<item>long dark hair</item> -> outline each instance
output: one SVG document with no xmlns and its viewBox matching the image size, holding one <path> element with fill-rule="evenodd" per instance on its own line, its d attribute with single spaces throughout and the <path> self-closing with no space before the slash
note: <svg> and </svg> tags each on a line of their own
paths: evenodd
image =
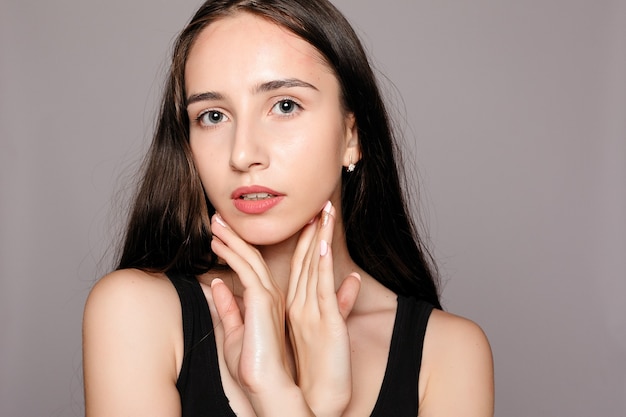
<svg viewBox="0 0 626 417">
<path fill-rule="evenodd" d="M 341 89 L 342 105 L 355 116 L 362 157 L 353 173 L 344 172 L 342 180 L 342 211 L 349 254 L 357 264 L 387 287 L 397 293 L 426 300 L 440 308 L 434 265 L 428 252 L 419 238 L 402 190 L 397 159 L 399 155 L 387 112 L 363 47 L 351 26 L 340 12 L 326 0 L 209 0 L 203 4 L 180 35 L 175 45 L 169 76 L 166 84 L 154 139 L 144 165 L 142 180 L 132 209 L 118 268 L 135 268 L 159 272 L 178 271 L 189 274 L 203 273 L 214 267 L 216 259 L 210 248 L 209 218 L 215 211 L 206 197 L 192 159 L 189 143 L 189 123 L 184 85 L 184 69 L 189 52 L 199 33 L 213 21 L 240 12 L 248 12 L 267 19 L 289 30 L 315 47 L 324 57 L 337 76 Z"/>
</svg>

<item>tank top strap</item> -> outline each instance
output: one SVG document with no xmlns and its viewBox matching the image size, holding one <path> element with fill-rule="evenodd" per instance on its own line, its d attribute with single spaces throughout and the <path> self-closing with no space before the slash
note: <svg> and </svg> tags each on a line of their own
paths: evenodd
<svg viewBox="0 0 626 417">
<path fill-rule="evenodd" d="M 398 296 L 398 301 L 396 316 L 392 336 L 387 366 L 378 399 L 371 416 L 376 417 L 392 416 L 397 417 L 417 417 L 419 405 L 418 393 L 419 375 L 421 365 L 423 345 L 427 325 L 433 306 L 426 302 L 410 297 Z"/>
<path fill-rule="evenodd" d="M 177 388 L 181 397 L 182 417 L 216 416 L 225 417 L 236 417 L 230 406 L 222 385 L 213 324 L 208 304 L 199 282 L 194 276 L 187 276 L 182 274 L 168 273 L 168 277 L 176 289 L 181 302 L 184 340 L 184 356 L 177 383 Z"/>
</svg>

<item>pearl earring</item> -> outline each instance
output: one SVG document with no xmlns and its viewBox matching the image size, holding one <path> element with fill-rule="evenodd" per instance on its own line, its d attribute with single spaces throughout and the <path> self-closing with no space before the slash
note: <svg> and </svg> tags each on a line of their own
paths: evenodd
<svg viewBox="0 0 626 417">
<path fill-rule="evenodd" d="M 350 155 L 350 162 L 347 168 L 346 169 L 347 172 L 353 172 L 355 168 L 355 164 L 352 161 L 352 155 Z"/>
</svg>

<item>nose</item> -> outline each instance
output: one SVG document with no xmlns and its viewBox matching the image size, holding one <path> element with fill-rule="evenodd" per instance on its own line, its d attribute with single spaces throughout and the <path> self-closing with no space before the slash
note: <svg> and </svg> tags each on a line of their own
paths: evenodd
<svg viewBox="0 0 626 417">
<path fill-rule="evenodd" d="M 266 145 L 263 140 L 261 129 L 254 123 L 241 120 L 236 123 L 233 135 L 232 146 L 230 156 L 230 165 L 234 170 L 244 172 L 254 169 L 264 168 L 268 165 L 269 159 L 267 152 Z"/>
</svg>

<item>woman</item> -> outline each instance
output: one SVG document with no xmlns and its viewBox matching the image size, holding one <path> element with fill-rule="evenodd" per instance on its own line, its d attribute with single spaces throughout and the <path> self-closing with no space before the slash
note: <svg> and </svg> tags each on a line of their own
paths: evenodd
<svg viewBox="0 0 626 417">
<path fill-rule="evenodd" d="M 493 414 L 493 372 L 489 344 L 477 324 L 441 311 L 435 281 L 403 200 L 387 116 L 361 44 L 343 16 L 325 0 L 208 0 L 199 10 L 177 40 L 155 136 L 132 212 L 118 269 L 97 282 L 87 302 L 84 320 L 84 364 L 87 416 L 418 416 L 488 416 Z"/>
</svg>

